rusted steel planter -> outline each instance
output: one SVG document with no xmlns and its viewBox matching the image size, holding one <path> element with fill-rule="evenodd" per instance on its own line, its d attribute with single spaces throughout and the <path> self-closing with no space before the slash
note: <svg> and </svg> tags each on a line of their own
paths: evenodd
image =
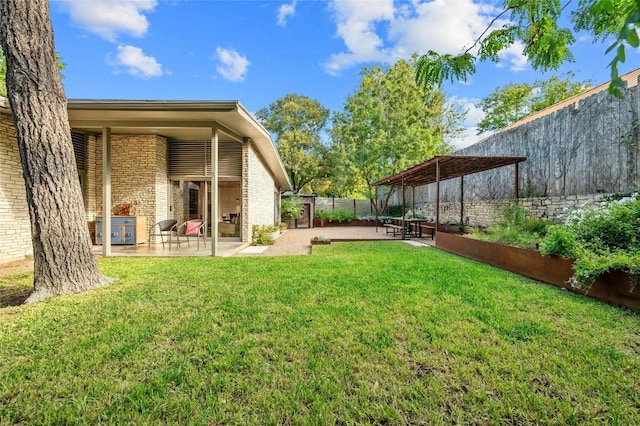
<svg viewBox="0 0 640 426">
<path fill-rule="evenodd" d="M 356 226 L 375 226 L 376 224 L 375 220 L 368 220 L 370 221 L 361 220 L 345 221 L 341 222 L 335 221 L 331 221 L 327 219 L 313 219 L 313 227 L 333 227 Z M 381 226 L 380 222 L 377 226 Z"/>
<path fill-rule="evenodd" d="M 633 292 L 629 292 L 634 277 L 621 272 L 612 272 L 604 274 L 592 285 L 588 292 L 572 287 L 569 282 L 573 274 L 572 265 L 574 261 L 555 256 L 543 256 L 539 252 L 510 246 L 478 240 L 448 233 L 438 232 L 436 236 L 436 247 L 445 251 L 484 263 L 563 288 L 579 294 L 584 294 L 617 305 L 626 307 L 635 310 L 640 310 L 640 285 L 636 286 Z"/>
</svg>

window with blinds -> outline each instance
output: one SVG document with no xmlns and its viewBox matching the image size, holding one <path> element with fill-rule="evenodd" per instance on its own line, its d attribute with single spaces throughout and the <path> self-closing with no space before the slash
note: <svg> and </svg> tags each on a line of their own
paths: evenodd
<svg viewBox="0 0 640 426">
<path fill-rule="evenodd" d="M 195 178 L 193 177 L 207 178 L 211 176 L 211 140 L 205 141 L 170 141 L 169 146 L 169 173 L 172 179 L 183 177 Z M 218 178 L 240 178 L 242 175 L 242 148 L 240 143 L 234 142 L 219 142 L 218 163 L 219 173 Z"/>
<path fill-rule="evenodd" d="M 86 171 L 86 134 L 72 130 L 71 135 L 77 168 L 80 171 Z"/>
</svg>

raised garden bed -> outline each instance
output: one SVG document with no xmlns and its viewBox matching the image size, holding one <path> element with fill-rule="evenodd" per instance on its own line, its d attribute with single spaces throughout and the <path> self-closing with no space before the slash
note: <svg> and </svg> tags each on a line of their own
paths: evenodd
<svg viewBox="0 0 640 426">
<path fill-rule="evenodd" d="M 313 219 L 313 227 L 328 227 L 351 226 L 376 226 L 376 220 L 363 220 L 341 221 L 333 221 L 326 219 Z M 379 221 L 378 226 L 383 226 Z"/>
<path fill-rule="evenodd" d="M 553 256 L 543 256 L 539 252 L 500 244 L 483 241 L 449 233 L 437 232 L 436 237 L 436 247 L 445 251 L 484 263 L 563 288 L 576 293 L 586 295 L 617 305 L 640 311 L 640 285 L 636 286 L 633 292 L 628 292 L 635 277 L 621 272 L 612 272 L 604 274 L 594 283 L 588 291 L 572 287 L 569 281 L 573 274 L 571 260 Z"/>
</svg>

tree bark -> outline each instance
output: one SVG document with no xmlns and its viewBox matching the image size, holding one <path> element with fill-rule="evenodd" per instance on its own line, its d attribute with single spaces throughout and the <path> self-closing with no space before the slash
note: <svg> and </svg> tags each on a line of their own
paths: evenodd
<svg viewBox="0 0 640 426">
<path fill-rule="evenodd" d="M 110 282 L 99 270 L 92 252 L 68 120 L 67 105 L 55 54 L 48 0 L 0 0 L 0 43 L 4 51 L 7 65 L 7 92 L 14 118 L 31 222 L 31 232 L 34 256 L 34 291 L 25 303 L 36 302 L 52 295 L 79 292 L 106 285 Z"/>
</svg>

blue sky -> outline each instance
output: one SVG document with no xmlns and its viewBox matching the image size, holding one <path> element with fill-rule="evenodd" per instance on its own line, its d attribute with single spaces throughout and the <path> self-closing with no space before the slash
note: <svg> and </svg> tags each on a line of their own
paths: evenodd
<svg viewBox="0 0 640 426">
<path fill-rule="evenodd" d="M 390 64 L 415 52 L 435 51 L 454 53 L 469 45 L 487 26 L 501 3 L 496 1 L 464 0 L 395 1 L 391 0 L 327 0 L 323 1 L 219 0 L 51 0 L 51 13 L 57 50 L 66 64 L 64 83 L 68 98 L 121 99 L 238 100 L 250 111 L 254 112 L 289 93 L 309 96 L 333 111 L 339 110 L 358 84 L 361 67 L 379 64 Z M 559 72 L 543 74 L 532 71 L 521 54 L 521 46 L 515 46 L 502 54 L 500 64 L 482 64 L 475 75 L 465 83 L 446 84 L 444 88 L 451 99 L 469 111 L 465 125 L 469 130 L 467 136 L 453 143 L 460 147 L 480 139 L 472 128 L 483 115 L 474 105 L 498 86 L 514 82 L 531 82 L 567 71 L 575 71 L 577 80 L 592 80 L 596 85 L 608 81 L 610 56 L 604 55 L 608 43 L 594 44 L 588 34 L 582 34 L 573 49 L 577 62 L 563 66 Z M 638 55 L 634 52 L 620 68 L 624 73 L 638 67 Z"/>
</svg>

